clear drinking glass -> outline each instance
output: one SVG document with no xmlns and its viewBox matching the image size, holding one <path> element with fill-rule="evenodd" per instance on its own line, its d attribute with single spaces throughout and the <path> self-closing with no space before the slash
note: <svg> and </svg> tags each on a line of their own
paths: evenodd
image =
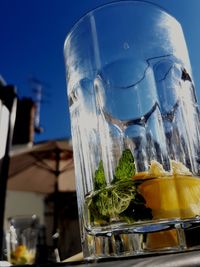
<svg viewBox="0 0 200 267">
<path fill-rule="evenodd" d="M 29 216 L 16 216 L 8 219 L 8 225 L 9 225 L 6 237 L 7 247 L 7 255 L 8 261 L 14 265 L 32 264 L 35 262 L 38 234 L 38 230 L 39 220 L 37 216 L 35 215 L 31 215 Z"/>
<path fill-rule="evenodd" d="M 88 13 L 77 22 L 66 38 L 64 49 L 73 145 L 81 235 L 84 257 L 90 259 L 126 256 L 159 252 L 186 250 L 200 245 L 200 241 L 196 238 L 200 224 L 200 183 L 199 174 L 200 136 L 199 111 L 188 53 L 182 29 L 178 21 L 158 6 L 142 1 L 122 1 L 105 5 Z"/>
</svg>

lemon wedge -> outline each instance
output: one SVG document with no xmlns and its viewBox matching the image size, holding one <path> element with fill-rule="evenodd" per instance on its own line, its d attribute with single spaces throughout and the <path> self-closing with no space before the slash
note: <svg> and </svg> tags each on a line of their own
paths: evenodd
<svg viewBox="0 0 200 267">
<path fill-rule="evenodd" d="M 146 206 L 152 209 L 152 214 L 154 219 L 187 218 L 194 217 L 200 214 L 200 178 L 195 177 L 191 175 L 191 173 L 181 162 L 171 161 L 172 173 L 166 172 L 161 164 L 155 161 L 152 161 L 149 169 L 148 176 L 146 175 L 143 183 L 139 186 L 139 190 L 142 195 L 146 201 Z"/>
<path fill-rule="evenodd" d="M 195 177 L 189 176 L 178 176 L 174 177 L 167 177 L 157 178 L 150 180 L 145 180 L 139 187 L 140 192 L 146 200 L 146 206 L 152 209 L 152 214 L 154 219 L 174 218 L 188 218 L 200 215 L 200 179 Z"/>
<path fill-rule="evenodd" d="M 24 245 L 19 245 L 18 247 L 17 245 L 15 252 L 15 256 L 18 258 L 24 255 L 24 254 L 27 250 L 26 246 Z"/>
</svg>

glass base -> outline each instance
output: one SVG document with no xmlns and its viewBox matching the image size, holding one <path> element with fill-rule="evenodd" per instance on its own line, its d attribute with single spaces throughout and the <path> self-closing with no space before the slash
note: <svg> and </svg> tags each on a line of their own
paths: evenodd
<svg viewBox="0 0 200 267">
<path fill-rule="evenodd" d="M 134 226 L 115 225 L 112 230 L 99 228 L 87 232 L 83 248 L 84 258 L 87 260 L 94 260 L 113 257 L 115 258 L 129 256 L 174 252 L 197 249 L 200 245 L 200 217 L 196 219 L 184 220 L 163 221 L 147 223 Z"/>
</svg>

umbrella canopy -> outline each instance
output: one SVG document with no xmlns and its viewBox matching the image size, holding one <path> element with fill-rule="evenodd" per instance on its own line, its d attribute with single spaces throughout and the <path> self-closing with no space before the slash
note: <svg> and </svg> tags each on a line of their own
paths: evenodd
<svg viewBox="0 0 200 267">
<path fill-rule="evenodd" d="M 54 141 L 48 141 L 34 145 L 30 146 L 15 146 L 11 151 L 10 155 L 10 159 L 9 176 L 7 186 L 8 190 L 26 191 L 44 193 L 48 194 L 57 191 L 75 191 L 75 179 L 73 159 L 73 152 L 71 142 L 68 140 L 56 140 Z"/>
<path fill-rule="evenodd" d="M 16 146 L 11 150 L 10 155 L 10 162 L 8 179 L 7 184 L 7 189 L 10 190 L 26 191 L 33 192 L 46 193 L 44 194 L 54 193 L 54 201 L 53 224 L 53 235 L 57 233 L 58 227 L 58 191 L 75 191 L 75 179 L 73 159 L 73 152 L 71 142 L 67 140 L 55 140 L 53 141 L 49 141 L 34 145 L 30 146 Z M 57 247 L 57 239 L 54 242 L 54 247 Z"/>
</svg>

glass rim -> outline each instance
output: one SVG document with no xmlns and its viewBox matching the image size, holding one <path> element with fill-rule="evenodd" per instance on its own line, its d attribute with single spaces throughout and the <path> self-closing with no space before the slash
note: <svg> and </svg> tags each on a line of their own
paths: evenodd
<svg viewBox="0 0 200 267">
<path fill-rule="evenodd" d="M 9 222 L 16 221 L 31 220 L 35 221 L 39 221 L 39 217 L 35 214 L 25 214 L 23 215 L 14 215 L 7 218 L 8 223 Z"/>
<path fill-rule="evenodd" d="M 68 41 L 73 33 L 78 27 L 85 18 L 90 16 L 92 14 L 104 9 L 105 8 L 110 6 L 114 6 L 124 4 L 136 4 L 134 3 L 142 4 L 146 4 L 150 6 L 152 6 L 156 8 L 172 18 L 173 19 L 178 23 L 180 22 L 166 9 L 160 5 L 156 3 L 151 2 L 147 0 L 118 0 L 116 1 L 111 1 L 111 2 L 100 5 L 88 11 L 81 16 L 73 25 L 69 31 L 66 35 L 64 42 L 64 50 L 66 46 Z"/>
</svg>

